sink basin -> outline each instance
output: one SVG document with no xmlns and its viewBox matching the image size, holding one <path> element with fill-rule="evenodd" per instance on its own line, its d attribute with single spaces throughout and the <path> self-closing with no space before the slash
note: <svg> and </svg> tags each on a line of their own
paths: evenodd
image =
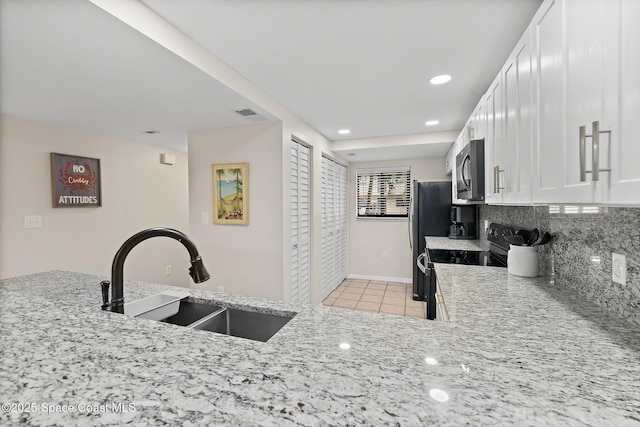
<svg viewBox="0 0 640 427">
<path fill-rule="evenodd" d="M 265 342 L 269 340 L 272 336 L 291 320 L 291 317 L 287 317 L 270 314 L 228 308 L 223 311 L 216 314 L 194 325 L 194 329 L 204 330 Z"/>
<path fill-rule="evenodd" d="M 208 316 L 214 313 L 223 311 L 225 308 L 215 305 L 209 305 L 195 302 L 185 299 L 180 301 L 179 308 L 176 314 L 172 316 L 162 320 L 162 322 L 168 323 L 181 326 L 190 326 L 195 322 Z"/>
<path fill-rule="evenodd" d="M 224 307 L 196 302 L 186 299 L 179 301 L 179 308 L 174 315 L 160 320 L 163 322 L 199 330 L 204 330 L 249 339 L 266 342 L 288 322 L 293 317 L 288 317 Z"/>
</svg>

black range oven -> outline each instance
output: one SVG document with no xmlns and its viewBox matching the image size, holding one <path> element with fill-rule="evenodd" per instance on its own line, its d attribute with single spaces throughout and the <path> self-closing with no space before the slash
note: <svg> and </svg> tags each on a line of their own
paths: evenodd
<svg viewBox="0 0 640 427">
<path fill-rule="evenodd" d="M 426 300 L 426 318 L 432 320 L 436 318 L 437 305 L 436 300 L 436 275 L 434 263 L 456 264 L 507 268 L 507 255 L 509 248 L 509 244 L 502 236 L 513 234 L 515 229 L 513 227 L 492 223 L 488 230 L 487 237 L 490 242 L 489 251 L 484 251 L 449 249 L 436 249 L 426 248 L 424 253 L 417 258 L 417 265 L 425 275 L 424 287 L 413 288 L 413 300 Z"/>
</svg>

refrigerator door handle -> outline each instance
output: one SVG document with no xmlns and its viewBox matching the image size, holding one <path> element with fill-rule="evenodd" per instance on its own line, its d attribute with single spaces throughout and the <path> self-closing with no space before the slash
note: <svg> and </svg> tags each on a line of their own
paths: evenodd
<svg viewBox="0 0 640 427">
<path fill-rule="evenodd" d="M 413 217 L 414 196 L 413 191 L 413 185 L 414 187 L 416 181 L 414 179 L 414 184 L 410 186 L 410 203 L 408 215 L 408 222 L 407 220 L 408 228 L 408 233 L 409 237 L 410 249 L 413 250 L 412 233 L 412 228 L 414 218 Z"/>
<path fill-rule="evenodd" d="M 418 267 L 423 274 L 426 274 L 426 269 L 425 265 L 420 261 L 423 261 L 425 257 L 425 253 L 423 253 L 419 255 L 416 260 L 416 263 Z"/>
</svg>

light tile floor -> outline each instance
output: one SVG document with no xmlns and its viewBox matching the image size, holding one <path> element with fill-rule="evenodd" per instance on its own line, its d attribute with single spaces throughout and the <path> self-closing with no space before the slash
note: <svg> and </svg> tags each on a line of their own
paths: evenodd
<svg viewBox="0 0 640 427">
<path fill-rule="evenodd" d="M 408 284 L 392 282 L 373 281 L 354 279 L 346 279 L 323 301 L 323 305 L 342 308 L 419 318 L 425 318 L 426 303 L 422 301 L 413 301 L 412 296 L 412 285 Z"/>
</svg>

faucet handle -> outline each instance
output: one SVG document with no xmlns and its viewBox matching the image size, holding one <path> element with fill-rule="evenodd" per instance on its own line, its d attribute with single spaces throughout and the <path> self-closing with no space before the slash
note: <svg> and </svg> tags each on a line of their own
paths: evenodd
<svg viewBox="0 0 640 427">
<path fill-rule="evenodd" d="M 103 302 L 102 307 L 101 305 L 102 310 L 108 310 L 106 309 L 110 306 L 109 299 L 109 293 L 110 281 L 106 280 L 100 283 L 102 292 L 102 298 Z"/>
</svg>

